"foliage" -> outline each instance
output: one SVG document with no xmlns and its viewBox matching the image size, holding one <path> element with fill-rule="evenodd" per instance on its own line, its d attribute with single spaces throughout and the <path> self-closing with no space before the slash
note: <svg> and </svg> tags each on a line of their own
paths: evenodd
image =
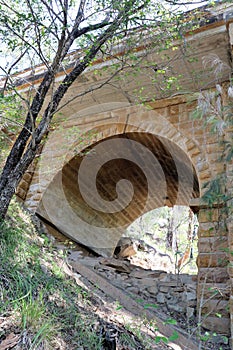
<svg viewBox="0 0 233 350">
<path fill-rule="evenodd" d="M 154 248 L 157 253 L 166 255 L 166 254 L 170 256 L 172 262 L 172 266 L 167 266 L 172 272 L 177 271 L 177 261 L 183 257 L 188 247 L 192 246 L 192 257 L 186 260 L 184 265 L 182 265 L 182 273 L 197 273 L 196 259 L 198 250 L 197 247 L 197 229 L 198 224 L 196 216 L 190 217 L 190 210 L 188 207 L 180 206 L 176 206 L 172 208 L 166 207 L 159 208 L 145 214 L 132 223 L 127 230 L 126 235 L 137 240 L 142 240 L 151 247 Z M 167 241 L 168 236 L 168 232 L 172 232 L 174 244 L 170 246 Z M 192 242 L 189 239 L 189 229 L 194 235 Z M 144 256 L 142 251 L 137 254 Z M 155 268 L 159 267 L 158 261 Z M 154 260 L 156 260 L 156 252 L 155 254 Z M 164 258 L 160 258 L 161 262 Z"/>
<path fill-rule="evenodd" d="M 146 68 L 150 68 L 156 74 L 151 78 L 158 79 L 160 91 L 169 91 L 173 88 L 178 91 L 179 87 L 179 78 L 172 73 L 168 67 L 157 67 L 157 62 L 153 62 L 147 58 L 147 53 L 154 52 L 163 53 L 167 60 L 171 61 L 172 57 L 167 57 L 166 50 L 171 47 L 173 40 L 184 41 L 184 32 L 200 25 L 196 10 L 188 22 L 181 1 L 172 3 L 167 0 L 156 2 L 149 0 L 125 0 L 120 2 L 116 0 L 77 1 L 69 0 L 57 1 L 20 0 L 7 2 L 0 0 L 0 37 L 2 44 L 2 49 L 3 64 L 0 68 L 3 78 L 1 86 L 3 96 L 17 95 L 26 110 L 23 117 L 23 125 L 7 159 L 0 180 L 0 209 L 1 217 L 5 216 L 10 200 L 23 174 L 36 155 L 40 144 L 48 131 L 52 120 L 60 113 L 62 106 L 66 105 L 73 100 L 99 89 L 105 84 L 115 83 L 119 77 L 127 84 L 132 75 L 139 74 Z M 63 97 L 71 86 L 87 68 L 92 69 L 97 60 L 103 61 L 103 69 L 95 71 L 99 76 L 96 83 L 90 86 L 84 91 L 80 91 L 69 101 L 63 101 Z M 135 93 L 139 102 L 144 102 L 148 97 L 139 83 Z M 55 83 L 56 75 L 62 71 L 64 75 L 59 84 Z M 17 86 L 27 86 L 27 94 L 23 93 Z M 17 125 L 22 123 L 16 114 L 13 118 Z M 142 54 L 138 54 L 137 50 L 140 46 L 144 47 Z M 114 60 L 110 68 L 107 63 L 110 59 Z M 21 72 L 23 67 L 27 67 L 27 71 Z M 107 68 L 108 75 L 104 74 Z"/>
<path fill-rule="evenodd" d="M 13 332 L 19 336 L 18 343 L 19 348 L 34 350 L 39 349 L 64 348 L 75 349 L 82 347 L 86 349 L 97 350 L 103 349 L 104 335 L 104 327 L 115 325 L 101 318 L 95 313 L 96 305 L 102 302 L 92 292 L 79 286 L 74 279 L 65 274 L 60 266 L 64 265 L 66 257 L 55 249 L 45 234 L 38 235 L 30 215 L 17 204 L 12 202 L 9 208 L 9 216 L 5 222 L 0 224 L 0 228 L 2 235 L 0 246 L 0 315 L 1 319 L 0 342 L 4 341 L 9 334 Z M 139 341 L 133 326 L 130 332 L 116 324 L 121 334 L 122 342 L 131 344 L 130 349 L 135 349 Z M 148 343 L 153 341 L 150 337 L 143 335 L 138 326 L 143 341 Z M 117 311 L 122 313 L 123 309 Z"/>
<path fill-rule="evenodd" d="M 232 77 L 227 87 L 225 84 L 224 85 L 216 84 L 214 89 L 207 91 L 200 91 L 197 103 L 197 108 L 191 113 L 191 117 L 199 119 L 203 121 L 203 126 L 212 133 L 216 135 L 219 145 L 219 162 L 225 164 L 226 167 L 231 164 L 233 157 L 233 144 L 232 139 L 233 117 L 232 119 L 233 111 L 233 94 Z M 228 192 L 226 188 L 227 180 L 227 173 L 225 169 L 213 179 L 207 183 L 205 185 L 206 190 L 202 198 L 204 202 L 211 206 L 217 203 L 223 203 L 227 204 L 228 201 L 232 200 L 232 196 Z M 217 80 L 223 71 L 228 72 L 230 78 L 232 74 L 232 68 L 224 62 L 214 53 L 203 58 L 204 64 L 212 67 L 215 78 Z"/>
</svg>

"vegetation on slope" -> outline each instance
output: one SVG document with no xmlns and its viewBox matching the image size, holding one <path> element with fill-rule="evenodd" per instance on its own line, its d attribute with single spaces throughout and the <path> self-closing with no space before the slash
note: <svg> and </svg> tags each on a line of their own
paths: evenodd
<svg viewBox="0 0 233 350">
<path fill-rule="evenodd" d="M 54 349 L 84 350 L 107 349 L 114 349 L 112 335 L 117 334 L 119 349 L 164 349 L 165 345 L 157 345 L 149 336 L 144 334 L 142 325 L 128 321 L 123 325 L 118 322 L 110 322 L 103 300 L 94 293 L 95 287 L 91 291 L 77 283 L 78 279 L 71 272 L 66 264 L 66 256 L 61 251 L 55 249 L 46 235 L 42 233 L 38 234 L 31 216 L 14 201 L 9 208 L 8 219 L 0 224 L 2 238 L 0 244 L 0 350 L 13 349 L 17 350 Z M 113 307 L 118 314 L 123 312 L 116 301 Z M 102 313 L 98 313 L 98 309 L 102 309 Z"/>
</svg>

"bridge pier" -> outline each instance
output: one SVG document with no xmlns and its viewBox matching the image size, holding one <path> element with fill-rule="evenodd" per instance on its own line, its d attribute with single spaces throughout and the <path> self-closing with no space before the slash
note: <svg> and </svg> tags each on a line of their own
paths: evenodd
<svg viewBox="0 0 233 350">
<path fill-rule="evenodd" d="M 229 303 L 230 295 L 229 266 L 228 230 L 226 223 L 226 207 L 221 208 L 207 208 L 199 210 L 199 223 L 198 256 L 197 260 L 198 270 L 198 288 L 197 292 L 198 306 L 198 323 L 203 327 L 214 332 L 230 336 L 230 316 Z"/>
<path fill-rule="evenodd" d="M 226 223 L 228 231 L 228 239 L 229 257 L 228 272 L 230 279 L 230 289 L 231 295 L 230 293 L 229 308 L 230 313 L 231 331 L 231 347 L 233 350 L 233 200 L 232 196 L 233 190 L 233 164 L 229 162 L 226 167 L 226 173 L 227 185 L 226 183 L 227 193 L 229 199 L 227 202 L 228 215 L 227 216 Z M 232 133 L 230 134 L 229 132 L 229 138 L 232 143 Z"/>
</svg>

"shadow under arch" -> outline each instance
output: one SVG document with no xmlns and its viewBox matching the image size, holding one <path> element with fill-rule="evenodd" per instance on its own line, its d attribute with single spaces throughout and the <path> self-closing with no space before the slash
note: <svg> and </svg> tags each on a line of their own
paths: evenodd
<svg viewBox="0 0 233 350">
<path fill-rule="evenodd" d="M 199 185 L 196 171 L 187 154 L 175 143 L 164 137 L 140 131 L 126 132 L 105 138 L 90 145 L 72 157 L 55 176 L 45 191 L 37 210 L 38 214 L 56 227 L 67 236 L 104 256 L 111 256 L 118 241 L 128 225 L 141 215 L 151 210 L 165 205 L 172 206 L 176 204 L 181 205 L 189 205 L 191 199 L 199 197 Z"/>
</svg>

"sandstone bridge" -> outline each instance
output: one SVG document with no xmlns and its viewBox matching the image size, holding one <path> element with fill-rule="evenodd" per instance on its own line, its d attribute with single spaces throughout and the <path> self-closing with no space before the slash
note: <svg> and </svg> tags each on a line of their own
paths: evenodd
<svg viewBox="0 0 233 350">
<path fill-rule="evenodd" d="M 156 67 L 166 67 L 168 55 L 158 54 L 154 52 L 145 53 L 143 47 L 137 49 L 137 53 L 142 65 L 138 74 L 121 74 L 121 78 L 105 82 L 108 78 L 112 60 L 102 61 L 100 57 L 76 82 L 65 97 L 62 108 L 58 111 L 41 153 L 25 174 L 16 193 L 29 208 L 39 214 L 41 218 L 61 232 L 104 256 L 111 256 L 118 241 L 124 231 L 133 221 L 144 213 L 161 206 L 186 205 L 198 214 L 199 225 L 198 256 L 198 305 L 203 318 L 203 326 L 219 333 L 230 334 L 230 320 L 233 315 L 233 300 L 231 294 L 233 234 L 233 223 L 227 207 L 231 203 L 214 202 L 211 206 L 202 200 L 206 183 L 223 174 L 227 175 L 224 185 L 224 192 L 231 195 L 233 190 L 233 164 L 228 162 L 219 162 L 219 158 L 225 153 L 224 144 L 232 141 L 232 130 L 212 133 L 211 126 L 199 118 L 194 119 L 191 115 L 197 108 L 201 90 L 208 99 L 217 83 L 222 105 L 229 105 L 230 99 L 227 93 L 232 67 L 233 23 L 232 7 L 214 15 L 211 20 L 193 33 L 186 36 L 186 51 L 182 45 L 176 43 L 176 50 L 169 49 L 170 72 L 175 72 L 175 77 L 179 77 L 179 90 L 172 84 L 170 90 L 164 89 L 164 77 L 159 77 L 153 64 L 149 67 L 148 62 L 157 62 Z M 44 67 L 37 67 L 35 75 L 28 69 L 17 76 L 19 90 L 26 93 L 38 84 L 44 72 Z M 144 104 L 139 103 L 139 87 L 143 87 Z M 75 57 L 75 53 L 68 57 L 67 70 Z M 216 61 L 221 65 L 221 74 L 216 74 Z M 57 84 L 65 73 L 61 71 L 57 78 Z M 91 92 L 81 94 L 92 86 Z"/>
</svg>

